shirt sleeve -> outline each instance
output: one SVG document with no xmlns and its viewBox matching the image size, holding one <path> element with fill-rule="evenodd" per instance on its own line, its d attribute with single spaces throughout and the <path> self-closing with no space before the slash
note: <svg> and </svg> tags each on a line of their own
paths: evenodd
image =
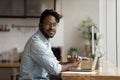
<svg viewBox="0 0 120 80">
<path fill-rule="evenodd" d="M 53 54 L 53 52 L 52 52 L 50 47 L 48 47 L 41 43 L 37 42 L 36 42 L 32 45 L 31 50 L 31 56 L 33 59 L 35 61 L 41 66 L 45 68 L 50 74 L 58 74 L 56 75 L 60 74 L 61 70 L 61 64 L 59 64 L 59 62 Z"/>
</svg>

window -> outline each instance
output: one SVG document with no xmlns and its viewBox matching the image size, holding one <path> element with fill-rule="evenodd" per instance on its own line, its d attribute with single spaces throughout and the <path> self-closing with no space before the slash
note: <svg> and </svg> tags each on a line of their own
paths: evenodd
<svg viewBox="0 0 120 80">
<path fill-rule="evenodd" d="M 38 17 L 39 17 L 39 16 L 44 9 L 55 9 L 55 3 L 53 3 L 57 1 L 53 0 L 0 0 L 0 17 L 4 17 L 2 18 L 7 17 L 8 18 L 9 17 L 13 18 L 13 17 L 17 18 L 15 17 L 35 17 L 33 18 Z"/>
</svg>

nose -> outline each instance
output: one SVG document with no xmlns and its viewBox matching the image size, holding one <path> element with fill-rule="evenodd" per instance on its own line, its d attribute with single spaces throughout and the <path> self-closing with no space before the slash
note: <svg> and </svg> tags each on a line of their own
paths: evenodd
<svg viewBox="0 0 120 80">
<path fill-rule="evenodd" d="M 52 25 L 51 24 L 50 29 L 54 29 L 56 28 Z"/>
<path fill-rule="evenodd" d="M 55 24 L 51 24 L 49 25 L 51 29 L 53 29 L 57 27 L 53 25 Z"/>
</svg>

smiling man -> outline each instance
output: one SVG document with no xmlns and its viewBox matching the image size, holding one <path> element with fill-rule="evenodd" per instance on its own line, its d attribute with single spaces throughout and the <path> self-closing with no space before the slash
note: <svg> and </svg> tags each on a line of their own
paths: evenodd
<svg viewBox="0 0 120 80">
<path fill-rule="evenodd" d="M 46 10 L 41 14 L 40 19 L 39 26 L 39 30 L 33 35 L 32 35 L 26 44 L 23 52 L 21 60 L 20 73 L 19 80 L 49 80 L 51 75 L 61 75 L 59 74 L 63 71 L 69 70 L 69 68 L 76 67 L 79 63 L 78 57 L 75 56 L 71 58 L 71 61 L 69 58 L 69 62 L 59 62 L 54 55 L 51 49 L 51 45 L 49 39 L 49 38 L 53 38 L 56 32 L 57 27 L 57 23 L 58 25 L 60 19 L 60 15 L 55 11 L 50 9 L 49 11 L 48 9 Z"/>
</svg>

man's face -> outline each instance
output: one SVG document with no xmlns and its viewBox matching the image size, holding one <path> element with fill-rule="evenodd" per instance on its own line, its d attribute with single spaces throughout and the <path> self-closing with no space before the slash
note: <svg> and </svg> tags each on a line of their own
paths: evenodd
<svg viewBox="0 0 120 80">
<path fill-rule="evenodd" d="M 54 37 L 55 33 L 56 33 L 57 23 L 54 16 L 48 15 L 50 16 L 46 16 L 43 22 L 44 23 L 39 25 L 41 26 L 39 26 L 41 31 L 46 38 L 50 38 Z"/>
</svg>

